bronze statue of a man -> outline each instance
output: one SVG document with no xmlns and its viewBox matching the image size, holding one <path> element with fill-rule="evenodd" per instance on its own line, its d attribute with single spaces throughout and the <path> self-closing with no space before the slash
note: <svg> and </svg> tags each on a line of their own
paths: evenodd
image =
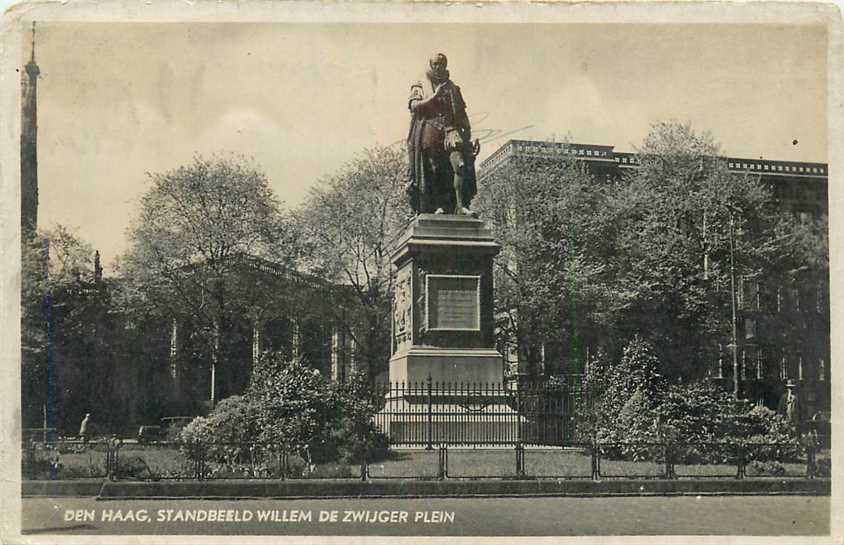
<svg viewBox="0 0 844 545">
<path fill-rule="evenodd" d="M 409 165 L 409 183 L 407 189 L 411 208 L 417 213 L 426 213 L 475 215 L 470 209 L 470 203 L 477 190 L 474 161 L 479 149 L 479 141 L 471 142 L 471 128 L 466 112 L 466 106 L 459 87 L 450 80 L 446 56 L 440 52 L 430 59 L 425 81 L 417 81 L 412 85 L 408 104 L 411 115 L 411 124 L 408 139 Z"/>
</svg>

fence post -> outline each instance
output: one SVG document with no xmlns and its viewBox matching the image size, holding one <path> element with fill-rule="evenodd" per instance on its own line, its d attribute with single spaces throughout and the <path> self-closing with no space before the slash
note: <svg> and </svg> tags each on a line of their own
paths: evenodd
<svg viewBox="0 0 844 545">
<path fill-rule="evenodd" d="M 810 442 L 806 445 L 807 465 L 807 479 L 814 479 L 816 475 L 816 449 L 815 445 Z"/>
<path fill-rule="evenodd" d="M 432 390 L 433 382 L 432 377 L 429 373 L 427 380 L 427 428 L 428 442 L 426 450 L 433 450 L 432 403 Z"/>
<path fill-rule="evenodd" d="M 596 481 L 600 480 L 600 454 L 599 445 L 594 436 L 591 445 L 591 450 L 592 480 Z"/>
<path fill-rule="evenodd" d="M 197 480 L 204 480 L 204 473 L 205 449 L 201 446 L 195 470 Z"/>
<path fill-rule="evenodd" d="M 674 465 L 672 456 L 673 454 L 672 447 L 668 440 L 663 443 L 664 460 L 665 464 L 665 479 L 672 479 L 676 478 L 674 469 Z"/>
<path fill-rule="evenodd" d="M 521 442 L 518 442 L 515 447 L 516 455 L 516 475 L 519 477 L 524 477 L 526 473 L 525 470 L 524 452 L 524 448 Z"/>
<path fill-rule="evenodd" d="M 448 468 L 448 457 L 447 446 L 444 444 L 440 444 L 438 456 L 438 474 L 437 476 L 438 480 L 443 480 L 447 478 Z"/>
<path fill-rule="evenodd" d="M 747 461 L 746 456 L 746 449 L 744 444 L 738 444 L 737 469 L 737 476 L 736 478 L 740 480 L 744 478 L 746 473 L 746 465 Z"/>
<path fill-rule="evenodd" d="M 521 395 L 521 383 L 516 382 L 516 438 L 517 442 L 521 442 L 522 436 L 522 418 Z"/>
<path fill-rule="evenodd" d="M 107 466 L 108 479 L 111 481 L 117 481 L 119 478 L 119 452 L 121 444 L 119 440 L 109 442 L 108 449 Z"/>
<path fill-rule="evenodd" d="M 367 452 L 365 449 L 363 454 L 360 469 L 360 480 L 365 482 L 368 478 L 368 473 Z"/>
<path fill-rule="evenodd" d="M 27 476 L 30 478 L 35 478 L 36 472 L 35 468 L 36 462 L 36 448 L 34 440 L 29 440 L 25 445 L 25 452 L 27 472 Z"/>
</svg>

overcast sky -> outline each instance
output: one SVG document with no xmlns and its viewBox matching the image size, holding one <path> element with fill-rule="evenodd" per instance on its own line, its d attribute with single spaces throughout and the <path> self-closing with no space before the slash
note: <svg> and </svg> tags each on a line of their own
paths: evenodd
<svg viewBox="0 0 844 545">
<path fill-rule="evenodd" d="M 453 81 L 462 87 L 476 134 L 486 137 L 482 159 L 510 138 L 570 140 L 574 142 L 613 145 L 620 151 L 633 151 L 655 120 L 689 120 L 697 130 L 710 130 L 726 155 L 826 162 L 826 35 L 823 27 L 804 26 L 670 25 L 525 25 L 87 24 L 44 23 L 38 26 L 36 59 L 41 69 L 38 92 L 40 228 L 60 223 L 75 228 L 81 237 L 100 250 L 106 264 L 126 249 L 126 228 L 137 211 L 136 202 L 147 186 L 145 172 L 165 171 L 189 162 L 193 155 L 233 151 L 254 157 L 288 207 L 300 204 L 315 180 L 337 169 L 365 147 L 397 143 L 406 137 L 409 118 L 406 103 L 410 82 L 422 78 L 431 52 L 446 52 Z"/>
</svg>

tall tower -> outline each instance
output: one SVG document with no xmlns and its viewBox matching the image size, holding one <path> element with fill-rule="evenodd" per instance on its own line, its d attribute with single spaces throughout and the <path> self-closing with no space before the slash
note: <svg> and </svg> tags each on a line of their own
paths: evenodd
<svg viewBox="0 0 844 545">
<path fill-rule="evenodd" d="M 34 232 L 37 227 L 38 193 L 37 150 L 37 79 L 41 71 L 35 61 L 35 22 L 32 22 L 32 36 L 31 57 L 25 68 L 22 78 L 21 136 L 20 140 L 21 150 L 21 224 L 22 234 Z"/>
</svg>

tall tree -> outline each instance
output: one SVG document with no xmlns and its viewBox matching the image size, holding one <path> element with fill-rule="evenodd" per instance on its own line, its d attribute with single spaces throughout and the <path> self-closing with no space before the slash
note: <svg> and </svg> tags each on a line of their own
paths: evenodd
<svg viewBox="0 0 844 545">
<path fill-rule="evenodd" d="M 407 168 L 405 151 L 397 147 L 365 149 L 359 156 L 332 175 L 320 180 L 296 214 L 306 247 L 304 258 L 310 271 L 335 283 L 332 299 L 339 303 L 334 307 L 337 321 L 355 341 L 358 357 L 371 380 L 375 380 L 386 368 L 389 357 L 390 306 L 393 288 L 392 284 L 390 254 L 391 242 L 407 224 L 411 215 L 404 192 Z"/>
<path fill-rule="evenodd" d="M 22 321 L 22 384 L 24 420 L 28 426 L 40 425 L 44 410 L 50 425 L 66 431 L 77 424 L 85 412 L 96 412 L 101 423 L 108 419 L 113 363 L 110 341 L 115 335 L 114 322 L 108 318 L 111 307 L 107 286 L 96 276 L 93 265 L 94 250 L 69 229 L 59 225 L 52 229 L 40 232 L 24 239 L 22 246 L 22 288 L 21 299 Z"/>
<path fill-rule="evenodd" d="M 246 374 L 237 364 L 247 362 L 226 361 L 226 341 L 231 339 L 236 317 L 260 313 L 268 307 L 277 303 L 273 290 L 265 290 L 241 275 L 245 260 L 260 257 L 288 266 L 296 256 L 294 237 L 264 174 L 251 162 L 242 157 L 229 155 L 210 158 L 195 157 L 192 163 L 167 172 L 148 174 L 150 186 L 141 199 L 139 216 L 130 231 L 130 251 L 122 258 L 121 271 L 136 289 L 127 291 L 134 305 L 149 306 L 165 317 L 183 316 L 191 321 L 210 360 L 212 376 L 221 370 L 229 379 Z M 231 380 L 212 380 L 213 397 L 220 398 L 216 383 L 227 385 Z"/>
<path fill-rule="evenodd" d="M 496 238 L 503 248 L 495 262 L 496 308 L 499 318 L 499 340 L 507 352 L 508 346 L 517 348 L 519 361 L 526 367 L 520 370 L 534 380 L 539 378 L 541 362 L 546 359 L 546 374 L 579 371 L 588 346 L 599 341 L 595 333 L 602 322 L 608 306 L 607 271 L 603 258 L 609 250 L 613 227 L 604 205 L 606 188 L 572 158 L 548 160 L 544 159 L 520 158 L 485 179 L 475 204 L 482 217 L 492 225 Z"/>
<path fill-rule="evenodd" d="M 782 217 L 771 208 L 772 193 L 756 176 L 730 173 L 711 135 L 696 133 L 687 123 L 656 123 L 638 151 L 640 167 L 626 175 L 608 203 L 620 224 L 613 263 L 616 286 L 614 292 L 621 297 L 619 326 L 628 338 L 639 332 L 653 342 L 667 373 L 686 377 L 700 375 L 717 359 L 717 347 L 730 341 L 732 320 L 730 299 L 741 280 L 776 268 L 786 254 L 790 233 L 782 225 Z"/>
</svg>

